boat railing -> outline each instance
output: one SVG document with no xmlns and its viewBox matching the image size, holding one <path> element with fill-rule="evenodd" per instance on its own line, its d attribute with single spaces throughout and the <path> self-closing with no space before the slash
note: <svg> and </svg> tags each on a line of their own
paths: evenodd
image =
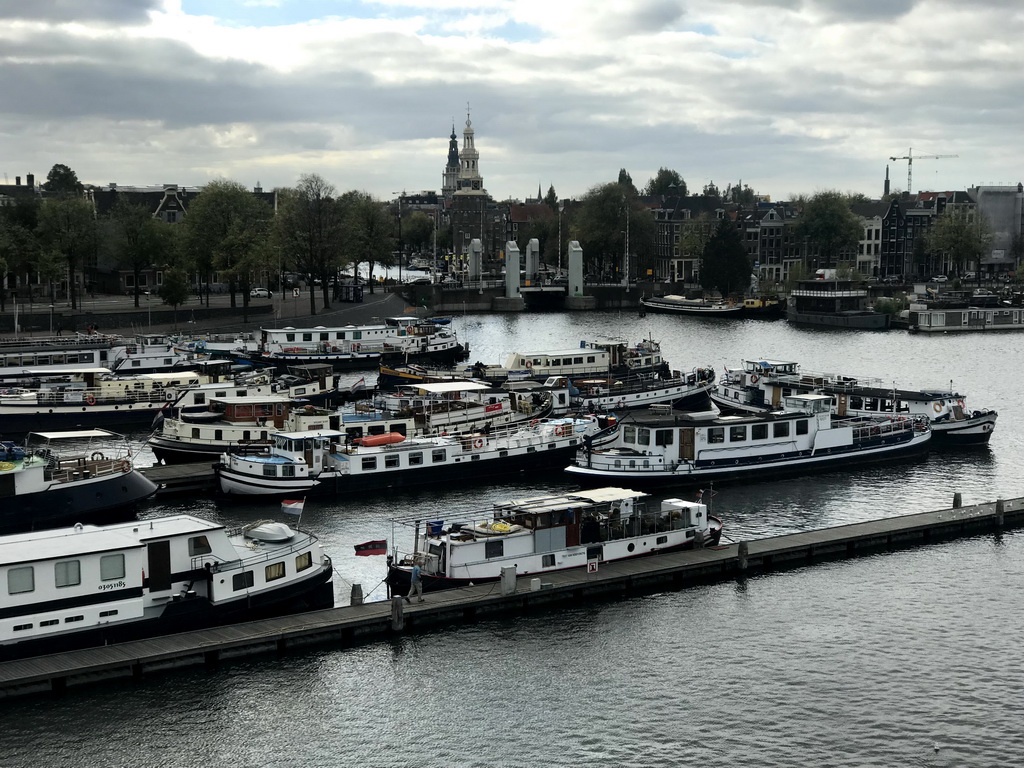
<svg viewBox="0 0 1024 768">
<path fill-rule="evenodd" d="M 257 539 L 246 539 L 246 545 L 252 553 L 236 559 L 227 559 L 212 553 L 200 556 L 194 556 L 191 560 L 192 570 L 203 570 L 209 562 L 211 573 L 223 573 L 250 568 L 256 564 L 279 559 L 285 556 L 300 552 L 316 542 L 316 536 L 298 531 L 296 536 L 285 545 L 263 546 Z M 245 526 L 227 530 L 228 536 L 242 536 L 245 531 Z"/>
<path fill-rule="evenodd" d="M 37 390 L 35 402 L 41 405 L 78 405 L 89 406 L 101 403 L 153 403 L 174 402 L 179 394 L 176 387 L 172 388 L 156 387 L 144 390 L 128 389 L 121 391 L 109 387 L 56 387 Z M 22 398 L 11 402 L 23 403 L 30 402 Z"/>
<path fill-rule="evenodd" d="M 52 454 L 48 457 L 35 457 L 31 460 L 27 460 L 26 465 L 35 460 L 44 461 L 48 464 L 44 474 L 45 481 L 59 483 L 65 483 L 88 479 L 94 477 L 129 473 L 132 469 L 132 465 L 129 459 L 122 457 L 116 457 L 108 458 L 100 452 L 94 452 L 90 454 L 58 457 Z"/>
<path fill-rule="evenodd" d="M 66 336 L 37 337 L 29 340 L 23 339 L 0 338 L 0 350 L 24 349 L 28 351 L 44 351 L 51 348 L 62 349 L 109 347 L 115 344 L 125 343 L 123 339 L 118 336 L 93 334 L 77 334 Z"/>
</svg>

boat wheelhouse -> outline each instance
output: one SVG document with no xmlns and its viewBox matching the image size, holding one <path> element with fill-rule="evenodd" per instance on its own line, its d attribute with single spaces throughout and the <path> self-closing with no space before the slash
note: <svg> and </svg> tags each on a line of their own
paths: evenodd
<svg viewBox="0 0 1024 768">
<path fill-rule="evenodd" d="M 664 485 L 696 485 L 718 480 L 773 478 L 782 475 L 826 471 L 841 465 L 853 465 L 923 454 L 927 449 L 932 432 L 926 417 L 910 418 L 895 415 L 833 419 L 831 415 L 831 397 L 824 395 L 797 395 L 786 398 L 783 411 L 757 415 L 677 414 L 664 407 L 630 412 L 613 438 L 598 445 L 584 445 L 567 471 L 575 480 L 591 486 L 614 482 L 645 487 Z"/>
<path fill-rule="evenodd" d="M 803 372 L 796 362 L 775 360 L 744 361 L 742 368 L 727 369 L 711 395 L 715 405 L 725 412 L 758 413 L 780 408 L 785 398 L 795 394 L 826 394 L 832 398 L 832 413 L 838 417 L 889 415 L 908 417 L 926 417 L 930 420 L 934 439 L 938 441 L 960 444 L 988 443 L 999 414 L 991 408 L 972 409 L 967 406 L 967 397 L 950 386 L 915 390 L 884 384 L 881 379 L 828 373 Z"/>
<path fill-rule="evenodd" d="M 787 320 L 792 323 L 842 328 L 876 330 L 887 329 L 889 325 L 889 315 L 875 311 L 868 306 L 869 293 L 865 288 L 856 286 L 851 280 L 841 279 L 798 280 L 797 287 L 790 292 L 787 304 Z"/>
<path fill-rule="evenodd" d="M 422 514 L 393 522 L 392 542 L 399 531 L 412 537 L 411 549 L 400 549 L 396 543 L 389 561 L 387 581 L 392 594 L 404 595 L 409 591 L 412 566 L 420 565 L 423 589 L 427 592 L 500 580 L 503 569 L 512 568 L 517 576 L 535 576 L 566 569 L 583 567 L 592 562 L 607 562 L 719 544 L 723 522 L 710 514 L 706 504 L 671 499 L 652 504 L 649 495 L 622 488 L 607 487 L 589 490 L 511 500 L 465 514 L 447 512 L 438 519 L 425 519 Z"/>
<path fill-rule="evenodd" d="M 600 433 L 597 418 L 540 419 L 529 423 L 471 433 L 408 438 L 391 432 L 370 441 L 354 441 L 341 431 L 277 433 L 270 453 L 261 455 L 224 454 L 216 468 L 221 491 L 229 495 L 287 497 L 315 494 L 327 495 L 456 481 L 461 483 L 522 472 L 560 470 L 586 438 Z"/>
<path fill-rule="evenodd" d="M 260 617 L 264 615 L 333 606 L 332 565 L 316 537 L 280 523 L 263 521 L 233 529 L 189 515 L 175 515 L 105 526 L 83 525 L 0 537 L 0 583 L 5 586 L 4 610 L 0 616 L 0 657 L 10 658 L 49 653 Z"/>
<path fill-rule="evenodd" d="M 137 504 L 157 491 L 156 485 L 135 470 L 131 459 L 130 446 L 122 435 L 101 429 L 31 433 L 23 446 L 7 440 L 0 444 L 0 524 L 0 533 L 47 528 L 82 521 L 88 522 L 134 513 Z"/>
<path fill-rule="evenodd" d="M 624 376 L 580 377 L 572 379 L 568 377 L 549 377 L 542 387 L 553 392 L 568 391 L 567 403 L 556 398 L 555 413 L 574 412 L 611 412 L 667 404 L 678 410 L 704 410 L 710 407 L 710 394 L 715 378 L 714 368 L 693 368 L 688 374 L 673 370 L 668 377 L 660 373 L 638 374 Z M 509 382 L 506 386 L 511 388 L 524 387 L 533 382 Z"/>
</svg>

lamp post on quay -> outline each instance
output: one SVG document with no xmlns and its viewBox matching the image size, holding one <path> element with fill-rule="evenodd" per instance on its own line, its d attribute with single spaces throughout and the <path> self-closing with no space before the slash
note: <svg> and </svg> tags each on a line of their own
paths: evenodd
<svg viewBox="0 0 1024 768">
<path fill-rule="evenodd" d="M 404 195 L 404 191 L 401 193 L 392 193 L 397 195 L 398 207 L 398 265 L 399 269 L 398 278 L 398 282 L 402 283 L 402 265 L 403 253 L 402 230 L 402 215 L 401 211 L 402 205 L 402 198 Z"/>
</svg>

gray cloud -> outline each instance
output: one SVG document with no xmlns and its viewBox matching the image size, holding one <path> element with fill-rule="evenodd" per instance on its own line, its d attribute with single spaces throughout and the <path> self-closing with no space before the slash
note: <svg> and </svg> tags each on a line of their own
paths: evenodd
<svg viewBox="0 0 1024 768">
<path fill-rule="evenodd" d="M 130 24 L 142 24 L 148 20 L 148 11 L 160 9 L 160 0 L 8 0 L 0 4 L 0 18 L 50 22 L 54 23 L 95 21 Z"/>
</svg>

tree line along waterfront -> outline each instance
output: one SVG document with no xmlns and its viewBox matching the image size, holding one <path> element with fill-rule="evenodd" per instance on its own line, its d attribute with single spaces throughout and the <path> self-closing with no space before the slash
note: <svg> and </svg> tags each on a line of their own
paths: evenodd
<svg viewBox="0 0 1024 768">
<path fill-rule="evenodd" d="M 829 189 L 783 202 L 768 201 L 740 183 L 721 190 L 710 181 L 696 196 L 678 172 L 663 167 L 640 189 L 623 168 L 615 181 L 596 185 L 578 199 L 559 199 L 553 185 L 535 200 L 488 202 L 476 232 L 453 220 L 451 201 L 434 193 L 402 194 L 387 202 L 359 190 L 340 191 L 317 174 L 302 174 L 295 186 L 267 191 L 220 179 L 199 188 L 103 188 L 81 183 L 70 166 L 55 164 L 42 185 L 4 185 L 0 197 L 0 312 L 13 300 L 66 300 L 74 311 L 84 293 L 130 293 L 139 307 L 140 296 L 153 292 L 175 309 L 197 291 L 208 304 L 211 289 L 230 293 L 231 306 L 248 305 L 253 287 L 283 288 L 285 275 L 296 274 L 315 288 L 308 295 L 310 315 L 332 307 L 332 282 L 341 274 L 357 275 L 364 265 L 374 291 L 374 271 L 408 264 L 412 255 L 441 272 L 463 270 L 470 238 L 481 240 L 483 274 L 502 273 L 505 242 L 515 241 L 522 252 L 536 239 L 544 265 L 560 271 L 569 241 L 581 244 L 587 280 L 598 282 L 668 281 L 698 292 L 732 295 L 778 293 L 823 269 L 835 269 L 838 277 L 898 283 L 938 275 L 968 279 L 986 277 L 1016 283 L 1024 247 L 1019 214 L 1014 224 L 985 209 L 985 196 L 977 191 L 907 195 L 898 190 L 877 200 Z"/>
</svg>

